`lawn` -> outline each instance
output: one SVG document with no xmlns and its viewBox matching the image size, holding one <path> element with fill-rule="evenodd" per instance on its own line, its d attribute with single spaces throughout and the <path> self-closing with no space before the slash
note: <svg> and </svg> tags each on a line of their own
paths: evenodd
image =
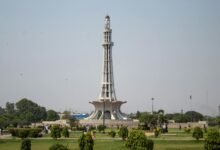
<svg viewBox="0 0 220 150">
<path fill-rule="evenodd" d="M 184 133 L 183 131 L 174 130 L 170 130 L 168 134 L 161 135 L 157 138 L 153 137 L 147 137 L 150 138 L 154 141 L 154 150 L 199 150 L 203 149 L 204 144 L 204 140 L 198 141 L 197 141 L 191 137 L 191 134 Z M 57 140 L 51 139 L 49 135 L 47 135 L 42 138 L 35 139 L 31 139 L 32 143 L 32 150 L 48 150 L 51 145 L 55 143 L 60 143 L 66 145 L 71 149 L 69 150 L 78 150 L 78 147 L 77 140 L 82 133 L 83 132 L 71 132 L 70 137 L 71 138 L 63 139 L 59 139 Z M 94 150 L 126 150 L 125 146 L 125 142 L 123 141 L 117 136 L 114 138 L 109 137 L 107 134 L 99 133 L 97 131 L 95 138 Z M 21 139 L 17 138 L 11 138 L 7 139 L 0 139 L 0 150 L 20 150 Z"/>
</svg>

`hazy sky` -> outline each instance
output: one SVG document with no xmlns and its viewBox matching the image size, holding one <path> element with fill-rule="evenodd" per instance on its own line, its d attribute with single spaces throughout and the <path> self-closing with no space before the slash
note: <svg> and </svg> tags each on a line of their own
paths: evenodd
<svg viewBox="0 0 220 150">
<path fill-rule="evenodd" d="M 155 97 L 154 106 L 155 110 L 164 109 L 166 113 L 180 112 L 182 108 L 184 112 L 192 109 L 204 114 L 217 115 L 220 102 L 220 0 L 168 0 L 154 1 L 142 0 L 134 1 L 130 0 L 112 1 L 95 0 L 89 1 L 75 0 L 0 0 L 0 106 L 4 107 L 7 101 L 14 103 L 23 98 L 27 98 L 47 108 L 59 111 L 70 110 L 81 112 L 89 112 L 95 109 L 89 102 L 97 99 L 100 91 L 103 54 L 102 44 L 103 40 L 104 18 L 107 13 L 111 18 L 112 36 L 114 44 L 113 51 L 114 76 L 117 99 L 128 102 L 122 106 L 122 111 L 127 113 L 139 111 L 151 111 L 151 98 Z M 189 98 L 192 94 L 191 106 Z"/>
</svg>

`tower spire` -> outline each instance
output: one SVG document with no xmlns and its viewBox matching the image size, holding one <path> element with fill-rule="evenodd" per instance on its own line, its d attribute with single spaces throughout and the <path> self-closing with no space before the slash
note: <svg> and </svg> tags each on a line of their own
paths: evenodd
<svg viewBox="0 0 220 150">
<path fill-rule="evenodd" d="M 113 44 L 112 39 L 112 30 L 110 27 L 110 17 L 107 15 L 105 18 L 105 26 L 103 34 L 104 34 L 104 42 L 102 45 L 104 49 L 104 54 L 103 71 L 101 87 L 101 90 L 99 98 L 99 100 L 104 101 L 108 100 L 109 101 L 115 101 L 117 100 L 116 97 L 114 86 L 113 70 L 112 53 L 112 48 Z"/>
<path fill-rule="evenodd" d="M 112 39 L 112 30 L 110 26 L 110 17 L 107 15 L 105 18 L 105 25 L 103 35 L 104 33 L 104 41 L 102 45 L 104 49 L 103 73 L 102 76 L 101 89 L 100 94 L 98 100 L 89 102 L 95 106 L 95 111 L 87 118 L 85 119 L 90 120 L 103 120 L 103 125 L 105 120 L 105 119 L 112 120 L 126 120 L 128 119 L 126 115 L 125 114 L 121 112 L 120 108 L 122 104 L 126 103 L 126 101 L 118 101 L 116 97 L 114 86 L 113 70 L 112 53 L 112 48 L 113 44 Z"/>
</svg>

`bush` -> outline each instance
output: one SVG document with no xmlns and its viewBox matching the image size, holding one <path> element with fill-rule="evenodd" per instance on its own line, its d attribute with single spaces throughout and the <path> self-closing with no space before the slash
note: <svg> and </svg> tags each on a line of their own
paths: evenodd
<svg viewBox="0 0 220 150">
<path fill-rule="evenodd" d="M 85 138 L 85 134 L 82 134 L 78 140 L 78 143 L 80 150 L 84 150 L 85 144 L 86 144 L 85 141 L 86 143 Z"/>
<path fill-rule="evenodd" d="M 104 125 L 98 125 L 97 128 L 100 133 L 102 130 L 103 134 L 106 128 L 106 126 Z"/>
<path fill-rule="evenodd" d="M 109 136 L 114 137 L 116 136 L 116 132 L 112 130 L 108 133 Z"/>
<path fill-rule="evenodd" d="M 86 131 L 86 127 L 84 126 L 77 126 L 77 130 L 80 131 Z"/>
<path fill-rule="evenodd" d="M 154 131 L 155 138 L 156 137 L 158 137 L 160 133 L 160 128 L 156 128 Z"/>
<path fill-rule="evenodd" d="M 154 146 L 154 144 L 153 140 L 149 139 L 147 139 L 146 142 L 146 150 L 153 150 Z"/>
<path fill-rule="evenodd" d="M 205 140 L 205 144 L 204 146 L 205 150 L 219 150 L 220 148 L 220 134 L 218 130 L 216 129 L 210 129 L 207 134 L 207 138 Z"/>
<path fill-rule="evenodd" d="M 23 138 L 31 137 L 34 138 L 39 137 L 41 136 L 40 132 L 43 130 L 39 128 L 11 128 L 10 130 L 9 128 L 9 132 L 13 135 L 12 136 Z"/>
<path fill-rule="evenodd" d="M 93 150 L 94 142 L 94 140 L 92 138 L 91 133 L 88 132 L 85 136 L 85 134 L 81 134 L 83 135 L 78 139 L 78 143 L 80 150 Z"/>
<path fill-rule="evenodd" d="M 51 145 L 53 146 L 50 146 L 49 150 L 69 150 L 68 147 L 58 143 L 55 144 Z"/>
<path fill-rule="evenodd" d="M 186 133 L 190 133 L 191 132 L 191 128 L 184 128 L 184 130 Z"/>
<path fill-rule="evenodd" d="M 8 132 L 12 134 L 11 135 L 15 137 L 16 136 L 18 136 L 17 130 L 12 128 L 11 128 L 7 131 L 10 131 Z"/>
<path fill-rule="evenodd" d="M 51 132 L 51 137 L 55 139 L 62 137 L 61 136 L 61 130 L 59 126 L 56 125 L 52 127 Z"/>
<path fill-rule="evenodd" d="M 42 129 L 40 128 L 32 128 L 34 129 L 30 129 L 29 132 L 28 136 L 34 138 L 41 137 L 40 131 L 41 133 Z"/>
<path fill-rule="evenodd" d="M 62 131 L 62 135 L 65 137 L 69 137 L 69 132 L 67 127 L 64 127 Z"/>
<path fill-rule="evenodd" d="M 199 140 L 199 138 L 203 138 L 203 132 L 201 128 L 199 127 L 195 127 L 193 131 L 192 137 L 196 138 L 196 140 Z"/>
<path fill-rule="evenodd" d="M 31 150 L 31 140 L 29 139 L 23 139 L 21 145 L 21 150 Z"/>
<path fill-rule="evenodd" d="M 120 138 L 121 136 L 122 140 L 125 140 L 128 136 L 128 131 L 127 127 L 123 126 L 122 126 L 119 131 L 118 134 Z"/>
<path fill-rule="evenodd" d="M 18 137 L 23 138 L 21 139 L 26 138 L 27 138 L 29 134 L 29 129 L 23 128 L 24 129 L 19 129 L 18 132 Z"/>
<path fill-rule="evenodd" d="M 154 144 L 152 140 L 148 140 L 145 135 L 143 131 L 139 130 L 132 130 L 129 135 L 125 145 L 127 147 L 130 149 L 134 150 L 139 149 L 153 150 L 153 148 Z"/>
</svg>

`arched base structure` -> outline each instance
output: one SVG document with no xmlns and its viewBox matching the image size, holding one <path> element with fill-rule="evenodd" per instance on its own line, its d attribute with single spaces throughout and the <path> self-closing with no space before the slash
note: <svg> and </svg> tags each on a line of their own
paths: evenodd
<svg viewBox="0 0 220 150">
<path fill-rule="evenodd" d="M 119 101 L 110 101 L 104 100 L 106 101 L 97 101 L 89 102 L 94 105 L 95 109 L 95 111 L 87 118 L 85 119 L 88 120 L 103 120 L 104 117 L 104 119 L 117 120 L 127 120 L 128 118 L 125 114 L 121 112 L 120 108 L 122 104 L 126 103 L 126 100 L 125 102 Z"/>
</svg>

